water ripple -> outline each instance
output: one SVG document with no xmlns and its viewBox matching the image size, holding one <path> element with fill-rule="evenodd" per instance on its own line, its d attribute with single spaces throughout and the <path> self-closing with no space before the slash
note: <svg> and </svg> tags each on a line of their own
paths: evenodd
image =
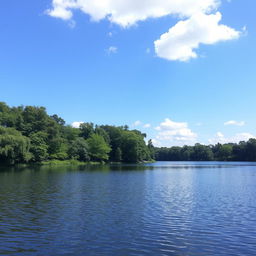
<svg viewBox="0 0 256 256">
<path fill-rule="evenodd" d="M 99 255 L 122 256 L 131 256 L 158 255 L 163 256 L 178 255 L 201 256 L 222 255 L 256 255 L 256 166 L 252 163 L 218 163 L 158 163 L 150 165 L 138 166 L 133 165 L 96 167 L 90 169 L 55 167 L 45 167 L 34 169 L 23 168 L 22 170 L 1 170 L 0 175 L 0 255 L 21 255 L 56 256 L 60 255 L 91 256 Z"/>
</svg>

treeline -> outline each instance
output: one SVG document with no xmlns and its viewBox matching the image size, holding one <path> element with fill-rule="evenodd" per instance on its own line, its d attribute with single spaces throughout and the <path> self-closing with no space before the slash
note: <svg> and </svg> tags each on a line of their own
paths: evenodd
<svg viewBox="0 0 256 256">
<path fill-rule="evenodd" d="M 173 147 L 169 148 L 161 147 L 163 148 L 155 148 L 155 159 L 158 161 L 256 161 L 256 139 L 250 139 L 248 142 L 242 141 L 238 143 L 233 143 L 210 145 L 205 145 L 197 144 L 193 146 Z"/>
<path fill-rule="evenodd" d="M 0 101 L 0 163 L 5 163 L 9 164 L 22 163 L 39 162 L 51 160 L 64 160 L 75 159 L 81 161 L 103 161 L 126 162 L 139 162 L 152 160 L 154 156 L 154 148 L 150 141 L 147 146 L 145 142 L 146 135 L 137 130 L 129 130 L 127 126 L 115 127 L 117 126 L 103 125 L 99 126 L 92 123 L 82 123 L 79 128 L 74 128 L 69 125 L 65 125 L 65 121 L 57 115 L 48 115 L 44 107 L 25 106 L 11 107 Z"/>
<path fill-rule="evenodd" d="M 48 115 L 44 107 L 25 106 L 11 107 L 0 101 L 0 163 L 14 164 L 17 163 L 29 163 L 53 160 L 77 160 L 85 162 L 94 161 L 139 163 L 139 162 L 155 160 L 160 161 L 256 161 L 256 139 L 251 139 L 246 142 L 210 145 L 205 145 L 197 144 L 193 146 L 174 147 L 168 148 L 164 147 L 160 148 L 155 148 L 150 140 L 146 145 L 145 141 L 146 135 L 137 130 L 129 130 L 128 126 L 94 125 L 93 123 L 82 123 L 78 129 L 64 123 L 66 122 L 57 115 Z"/>
</svg>

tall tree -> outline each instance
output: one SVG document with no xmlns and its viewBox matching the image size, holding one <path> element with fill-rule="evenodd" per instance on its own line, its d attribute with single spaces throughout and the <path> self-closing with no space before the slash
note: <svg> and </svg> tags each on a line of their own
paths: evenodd
<svg viewBox="0 0 256 256">
<path fill-rule="evenodd" d="M 110 159 L 108 154 L 111 150 L 111 149 L 107 143 L 105 141 L 103 137 L 97 134 L 92 134 L 87 140 L 87 141 L 89 152 L 90 155 L 92 160 L 96 160 L 102 161 Z"/>
</svg>

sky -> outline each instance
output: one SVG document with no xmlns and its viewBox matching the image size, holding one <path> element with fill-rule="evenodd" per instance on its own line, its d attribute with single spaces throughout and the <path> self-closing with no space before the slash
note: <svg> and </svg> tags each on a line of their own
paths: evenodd
<svg viewBox="0 0 256 256">
<path fill-rule="evenodd" d="M 66 120 L 67 124 L 77 125 L 81 122 L 92 122 L 98 124 L 127 125 L 132 129 L 137 129 L 146 133 L 156 146 L 192 145 L 198 142 L 205 144 L 236 142 L 256 136 L 256 117 L 255 113 L 256 77 L 255 67 L 256 51 L 256 21 L 255 16 L 256 2 L 240 0 L 107 0 L 2 0 L 0 6 L 0 100 L 11 106 L 26 105 L 45 106 L 50 114 L 57 114 Z"/>
</svg>

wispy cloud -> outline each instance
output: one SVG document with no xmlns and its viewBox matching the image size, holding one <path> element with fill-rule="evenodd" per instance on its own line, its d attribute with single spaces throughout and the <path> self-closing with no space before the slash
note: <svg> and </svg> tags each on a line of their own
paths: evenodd
<svg viewBox="0 0 256 256">
<path fill-rule="evenodd" d="M 136 121 L 132 124 L 132 126 L 137 127 L 143 124 L 142 123 L 140 120 L 138 120 Z"/>
<path fill-rule="evenodd" d="M 236 126 L 244 126 L 245 124 L 245 122 L 243 121 L 239 121 L 231 120 L 224 123 L 225 126 L 231 125 Z"/>
<path fill-rule="evenodd" d="M 117 53 L 118 49 L 116 46 L 110 46 L 106 51 L 109 55 L 112 54 L 113 54 Z"/>
<path fill-rule="evenodd" d="M 143 127 L 146 128 L 150 128 L 151 126 L 151 124 L 147 123 L 149 124 L 144 124 Z"/>
</svg>

